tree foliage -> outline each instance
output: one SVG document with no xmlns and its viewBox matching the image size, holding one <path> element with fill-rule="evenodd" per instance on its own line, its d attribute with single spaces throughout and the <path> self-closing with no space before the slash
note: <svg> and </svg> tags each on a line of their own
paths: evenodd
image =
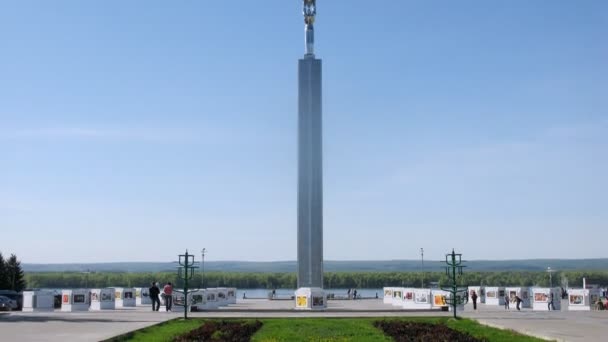
<svg viewBox="0 0 608 342">
<path fill-rule="evenodd" d="M 16 255 L 12 254 L 6 261 L 0 251 L 0 289 L 9 290 L 13 290 L 19 292 L 25 289 L 26 285 L 23 270 L 22 270 L 20 261 L 17 259 Z"/>
<path fill-rule="evenodd" d="M 178 286 L 182 285 L 176 274 L 167 272 L 153 273 L 74 273 L 27 273 L 26 279 L 29 286 L 33 288 L 76 288 L 87 287 L 91 288 L 104 287 L 147 287 L 150 282 L 157 281 L 161 283 L 172 282 Z M 423 273 L 419 272 L 330 272 L 324 274 L 325 288 L 380 288 L 388 286 L 420 287 Z M 204 277 L 205 287 L 235 287 L 245 289 L 262 288 L 266 289 L 281 288 L 296 288 L 296 273 L 247 273 L 225 272 L 205 272 Z M 549 286 L 549 278 L 546 272 L 465 272 L 462 279 L 463 283 L 468 285 L 505 286 Z M 563 277 L 567 278 L 571 287 L 582 287 L 582 278 L 586 276 L 588 284 L 608 285 L 608 271 L 565 271 L 553 274 L 553 286 L 560 286 L 559 279 Z M 424 279 L 425 286 L 434 281 L 440 285 L 446 282 L 447 278 L 443 272 L 424 272 Z M 202 286 L 200 271 L 189 283 L 194 286 Z"/>
<path fill-rule="evenodd" d="M 26 281 L 25 283 L 24 273 L 21 267 L 21 262 L 17 258 L 15 254 L 12 254 L 6 262 L 6 267 L 8 275 L 9 289 L 15 291 L 19 292 L 23 291 L 26 287 Z"/>
<path fill-rule="evenodd" d="M 0 253 L 0 289 L 8 289 L 9 287 L 9 279 L 8 272 L 7 270 L 5 261 L 3 256 L 1 252 Z"/>
</svg>

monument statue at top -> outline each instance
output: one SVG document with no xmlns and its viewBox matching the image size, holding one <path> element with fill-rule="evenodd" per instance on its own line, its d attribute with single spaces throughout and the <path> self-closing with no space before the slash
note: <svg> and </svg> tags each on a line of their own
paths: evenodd
<svg viewBox="0 0 608 342">
<path fill-rule="evenodd" d="M 307 56 L 314 56 L 314 29 L 313 25 L 315 20 L 316 12 L 316 0 L 303 0 L 303 12 L 305 24 L 305 50 Z"/>
<path fill-rule="evenodd" d="M 308 25 L 312 25 L 314 22 L 316 14 L 316 0 L 304 0 L 303 14 L 304 14 L 305 19 L 305 23 Z"/>
</svg>

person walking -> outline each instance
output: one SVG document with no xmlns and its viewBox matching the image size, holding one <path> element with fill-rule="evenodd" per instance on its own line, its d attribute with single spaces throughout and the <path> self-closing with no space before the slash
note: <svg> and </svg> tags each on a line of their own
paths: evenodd
<svg viewBox="0 0 608 342">
<path fill-rule="evenodd" d="M 473 302 L 473 307 L 475 311 L 477 308 L 477 301 L 478 297 L 476 293 L 477 292 L 473 290 L 472 293 L 471 298 Z"/>
<path fill-rule="evenodd" d="M 153 281 L 149 289 L 149 293 L 152 303 L 152 311 L 158 311 L 160 307 L 160 297 L 159 299 L 160 290 L 156 285 Z"/>
<path fill-rule="evenodd" d="M 518 295 L 515 296 L 516 304 L 516 308 L 519 312 L 520 310 L 520 306 L 523 301 Z"/>
<path fill-rule="evenodd" d="M 163 291 L 165 298 L 165 302 L 166 310 L 167 312 L 171 312 L 173 299 L 172 296 L 172 290 L 173 292 L 172 284 L 173 283 L 169 282 L 164 286 Z"/>
<path fill-rule="evenodd" d="M 510 300 L 509 296 L 505 294 L 504 299 L 504 304 L 505 310 L 510 310 Z"/>
<path fill-rule="evenodd" d="M 553 292 L 550 292 L 550 296 L 548 304 L 548 311 L 555 310 L 554 303 L 554 296 Z"/>
<path fill-rule="evenodd" d="M 357 292 L 356 288 L 353 292 L 353 299 L 354 301 L 357 297 Z"/>
</svg>

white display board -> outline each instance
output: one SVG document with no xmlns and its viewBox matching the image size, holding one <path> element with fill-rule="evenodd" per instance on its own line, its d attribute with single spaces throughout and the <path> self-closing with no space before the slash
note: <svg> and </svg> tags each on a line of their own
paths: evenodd
<svg viewBox="0 0 608 342">
<path fill-rule="evenodd" d="M 505 288 L 503 287 L 485 287 L 485 304 L 488 305 L 496 305 L 503 306 L 505 303 Z"/>
<path fill-rule="evenodd" d="M 403 303 L 404 288 L 400 287 L 396 287 L 393 291 L 393 297 L 391 303 L 393 306 L 397 306 L 402 307 Z"/>
<path fill-rule="evenodd" d="M 416 309 L 423 310 L 432 308 L 431 297 L 431 290 L 429 289 L 403 288 L 403 295 L 402 308 L 407 309 Z"/>
<path fill-rule="evenodd" d="M 553 310 L 561 310 L 561 288 L 540 288 L 536 287 L 529 290 L 531 291 L 532 309 L 536 311 L 549 311 L 549 303 L 551 302 L 551 298 L 553 298 Z"/>
<path fill-rule="evenodd" d="M 151 305 L 152 303 L 149 292 L 149 288 L 139 287 L 141 288 L 135 288 L 136 304 L 137 306 L 144 305 Z"/>
<path fill-rule="evenodd" d="M 135 297 L 136 293 L 134 288 L 115 288 L 115 308 L 136 307 L 136 299 Z"/>
<path fill-rule="evenodd" d="M 295 310 L 325 310 L 327 307 L 325 295 L 324 291 L 320 288 L 300 288 L 295 291 Z"/>
<path fill-rule="evenodd" d="M 71 312 L 76 311 L 89 311 L 89 291 L 85 289 L 71 289 L 69 290 L 62 290 L 62 294 L 61 311 Z"/>
<path fill-rule="evenodd" d="M 398 288 L 395 287 L 385 287 L 383 288 L 384 294 L 383 299 L 383 303 L 388 304 L 392 304 L 393 302 L 394 291 Z"/>
<path fill-rule="evenodd" d="M 512 309 L 516 307 L 517 302 L 514 296 L 518 296 L 522 299 L 522 303 L 520 304 L 520 308 L 531 308 L 531 295 L 529 287 L 506 287 L 505 290 L 510 302 L 510 308 Z"/>
<path fill-rule="evenodd" d="M 201 311 L 206 309 L 207 297 L 206 290 L 200 289 L 202 290 L 195 291 L 191 293 L 191 311 Z"/>
<path fill-rule="evenodd" d="M 217 296 L 218 292 L 216 289 L 210 288 L 205 290 L 206 296 L 206 300 L 205 309 L 215 309 L 219 308 L 219 301 Z"/>
<path fill-rule="evenodd" d="M 172 294 L 173 300 L 173 304 L 172 311 L 181 311 L 186 310 L 191 311 L 192 299 L 192 294 L 190 291 L 188 294 L 188 304 L 186 308 L 185 303 L 186 305 L 185 300 L 186 296 L 184 295 L 183 291 L 179 291 L 174 289 Z"/>
<path fill-rule="evenodd" d="M 227 295 L 228 289 L 226 288 L 217 288 L 216 287 L 219 306 L 227 306 L 229 302 L 228 301 Z"/>
<path fill-rule="evenodd" d="M 227 298 L 228 304 L 236 304 L 237 298 L 236 299 L 237 289 L 235 288 L 228 288 L 227 291 Z"/>
<path fill-rule="evenodd" d="M 568 289 L 568 311 L 590 311 L 594 306 L 600 297 L 600 290 L 596 289 Z"/>
<path fill-rule="evenodd" d="M 91 301 L 90 306 L 90 310 L 98 311 L 99 310 L 115 310 L 115 290 L 112 288 L 105 288 L 103 289 L 91 289 L 91 295 L 90 299 Z"/>
<path fill-rule="evenodd" d="M 484 303 L 485 303 L 485 287 L 481 286 L 469 286 L 468 289 L 468 304 L 472 305 L 473 303 L 472 297 L 473 293 L 476 293 L 478 297 L 477 300 L 477 304 Z"/>
<path fill-rule="evenodd" d="M 23 291 L 23 300 L 22 311 L 27 312 L 47 312 L 54 311 L 54 293 L 51 291 Z"/>
</svg>

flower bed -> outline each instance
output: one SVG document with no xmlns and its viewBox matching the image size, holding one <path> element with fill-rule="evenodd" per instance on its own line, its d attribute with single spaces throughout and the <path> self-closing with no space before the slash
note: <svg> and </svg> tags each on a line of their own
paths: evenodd
<svg viewBox="0 0 608 342">
<path fill-rule="evenodd" d="M 392 337 L 398 342 L 410 342 L 433 341 L 442 341 L 475 342 L 485 341 L 476 338 L 468 334 L 454 330 L 443 324 L 435 324 L 419 322 L 401 321 L 390 321 L 384 320 L 382 321 L 377 321 L 373 324 L 378 328 L 381 329 L 385 334 Z"/>
<path fill-rule="evenodd" d="M 250 341 L 253 334 L 254 334 L 261 328 L 262 324 L 260 321 L 228 321 L 222 320 L 220 321 L 206 321 L 199 327 L 183 335 L 181 335 L 173 339 L 174 342 L 206 341 L 227 342 L 241 342 Z"/>
</svg>

